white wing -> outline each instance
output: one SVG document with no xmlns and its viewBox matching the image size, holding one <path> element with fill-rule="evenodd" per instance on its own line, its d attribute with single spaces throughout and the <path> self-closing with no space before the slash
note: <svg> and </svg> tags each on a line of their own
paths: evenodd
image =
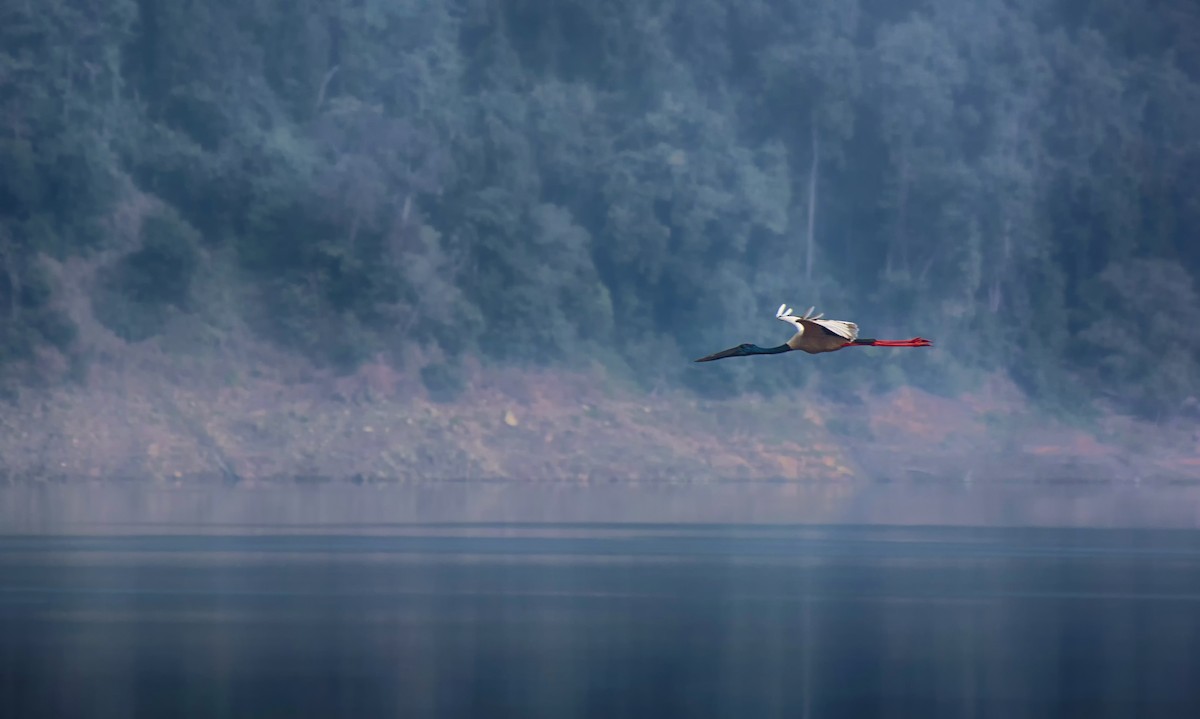
<svg viewBox="0 0 1200 719">
<path fill-rule="evenodd" d="M 851 342 L 857 339 L 858 333 L 857 325 L 853 322 L 837 320 L 811 320 L 816 324 Z"/>
<path fill-rule="evenodd" d="M 802 318 L 794 315 L 792 309 L 787 307 L 786 304 L 781 304 L 776 314 L 776 318 L 792 325 L 798 334 L 802 335 L 806 329 L 801 321 Z"/>
<path fill-rule="evenodd" d="M 858 328 L 855 323 L 847 321 L 822 319 L 823 313 L 814 315 L 815 307 L 811 307 L 804 315 L 800 316 L 795 315 L 792 309 L 783 304 L 777 311 L 776 318 L 789 323 L 794 326 L 798 334 L 803 334 L 805 330 L 804 321 L 812 322 L 851 342 L 857 338 Z"/>
</svg>

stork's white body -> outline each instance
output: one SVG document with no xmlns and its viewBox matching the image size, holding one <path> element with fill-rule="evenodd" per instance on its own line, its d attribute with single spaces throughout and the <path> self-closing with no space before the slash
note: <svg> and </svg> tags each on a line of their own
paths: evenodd
<svg viewBox="0 0 1200 719">
<path fill-rule="evenodd" d="M 781 305 L 777 311 L 776 318 L 795 326 L 796 334 L 786 342 L 791 349 L 807 352 L 811 354 L 834 351 L 854 342 L 858 337 L 858 325 L 848 321 L 823 319 L 823 313 L 813 315 L 815 307 L 811 307 L 804 315 L 796 315 L 793 310 L 785 305 Z"/>
</svg>

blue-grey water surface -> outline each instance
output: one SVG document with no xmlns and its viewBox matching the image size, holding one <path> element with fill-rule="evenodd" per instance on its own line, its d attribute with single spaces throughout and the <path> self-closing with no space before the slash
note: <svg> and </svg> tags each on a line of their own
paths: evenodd
<svg viewBox="0 0 1200 719">
<path fill-rule="evenodd" d="M 837 716 L 1060 717 L 1200 717 L 1200 535 L 1190 530 L 921 527 L 810 524 L 462 522 L 384 524 L 263 532 L 248 524 L 190 534 L 187 527 L 132 527 L 116 533 L 9 534 L 0 539 L 0 715 L 7 717 L 823 717 Z"/>
</svg>

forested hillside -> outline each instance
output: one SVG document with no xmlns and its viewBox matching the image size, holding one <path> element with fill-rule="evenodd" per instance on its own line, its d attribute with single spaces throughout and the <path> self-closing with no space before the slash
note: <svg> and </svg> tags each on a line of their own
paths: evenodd
<svg viewBox="0 0 1200 719">
<path fill-rule="evenodd" d="M 63 359 L 77 370 L 89 360 L 88 347 L 61 298 L 84 291 L 96 319 L 127 342 L 158 341 L 175 331 L 190 340 L 171 351 L 222 352 L 245 338 L 261 338 L 340 369 L 379 355 L 416 373 L 437 393 L 454 393 L 461 359 L 544 364 L 596 362 L 649 388 L 688 386 L 709 396 L 790 386 L 961 389 L 989 372 L 1006 371 L 1031 394 L 1056 403 L 1107 397 L 1134 412 L 1157 415 L 1194 407 L 1200 379 L 1200 6 L 1192 0 L 554 0 L 9 0 L 0 11 L 0 371 L 25 383 Z M 866 337 L 932 337 L 935 349 L 692 365 L 689 359 L 744 341 L 774 344 L 788 333 L 771 314 L 781 301 L 860 322 Z M 56 272 L 71 259 L 86 273 Z"/>
</svg>

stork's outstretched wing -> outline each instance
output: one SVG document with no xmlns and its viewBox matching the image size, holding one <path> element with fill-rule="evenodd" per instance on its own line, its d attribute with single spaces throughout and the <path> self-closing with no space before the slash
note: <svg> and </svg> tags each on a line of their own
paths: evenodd
<svg viewBox="0 0 1200 719">
<path fill-rule="evenodd" d="M 848 321 L 823 319 L 823 313 L 814 315 L 815 307 L 811 307 L 804 315 L 800 316 L 795 315 L 792 309 L 783 304 L 777 311 L 776 318 L 789 323 L 794 326 L 799 334 L 803 334 L 807 327 L 815 325 L 852 343 L 858 337 L 858 328 L 856 324 Z"/>
</svg>

